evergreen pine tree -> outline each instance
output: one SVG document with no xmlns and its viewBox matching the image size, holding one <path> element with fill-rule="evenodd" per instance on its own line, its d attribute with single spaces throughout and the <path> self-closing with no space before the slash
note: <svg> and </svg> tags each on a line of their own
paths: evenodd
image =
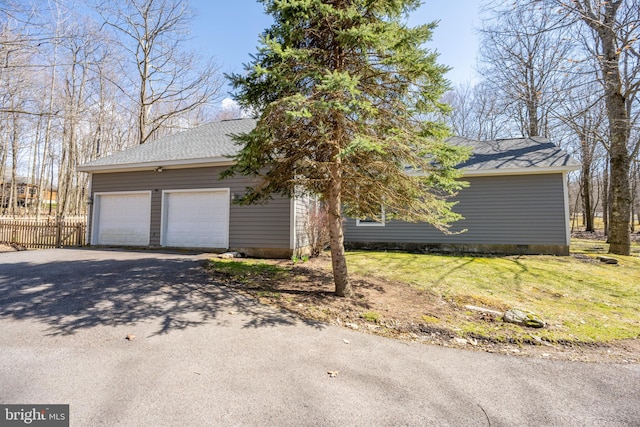
<svg viewBox="0 0 640 427">
<path fill-rule="evenodd" d="M 444 77 L 447 67 L 435 63 L 437 55 L 424 47 L 435 27 L 434 23 L 412 27 L 407 26 L 408 13 L 420 6 L 419 0 L 261 0 L 275 23 L 262 34 L 260 48 L 246 68 L 246 73 L 228 75 L 235 90 L 234 99 L 244 108 L 256 112 L 259 120 L 253 132 L 235 137 L 242 148 L 227 176 L 237 173 L 258 177 L 258 183 L 242 198 L 241 203 L 257 203 L 275 194 L 295 197 L 305 193 L 319 195 L 328 208 L 332 263 L 336 295 L 349 296 L 353 293 L 348 279 L 343 240 L 343 216 L 380 219 L 383 211 L 386 219 L 427 222 L 446 232 L 449 223 L 460 218 L 446 198 L 462 187 L 456 166 L 467 154 L 442 142 L 449 135 L 446 126 L 438 119 L 448 108 L 439 101 L 449 85 Z"/>
</svg>

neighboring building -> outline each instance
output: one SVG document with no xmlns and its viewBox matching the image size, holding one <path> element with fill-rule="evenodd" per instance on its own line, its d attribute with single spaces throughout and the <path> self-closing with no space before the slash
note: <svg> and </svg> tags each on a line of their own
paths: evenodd
<svg viewBox="0 0 640 427">
<path fill-rule="evenodd" d="M 252 182 L 242 175 L 220 181 L 219 174 L 233 163 L 231 157 L 239 150 L 230 135 L 250 131 L 256 124 L 251 118 L 211 123 L 81 165 L 78 170 L 91 173 L 91 198 L 93 205 L 89 212 L 88 242 L 94 245 L 204 248 L 211 250 L 235 250 L 252 256 L 287 257 L 306 249 L 306 204 L 304 200 L 291 200 L 277 196 L 263 205 L 241 206 L 232 203 Z M 467 219 L 454 229 L 467 228 L 466 234 L 443 235 L 428 225 L 388 221 L 380 224 L 349 219 L 345 225 L 345 242 L 355 247 L 386 247 L 417 250 L 446 249 L 516 253 L 568 253 L 569 235 L 566 172 L 578 168 L 577 163 L 551 143 L 537 139 L 506 140 L 482 143 L 456 138 L 453 143 L 473 146 L 474 156 L 462 166 L 472 186 L 459 194 L 459 210 Z"/>
<path fill-rule="evenodd" d="M 57 204 L 57 190 L 47 189 L 42 191 L 41 200 L 41 205 L 46 206 L 48 207 L 49 205 L 54 206 Z"/>
<path fill-rule="evenodd" d="M 29 183 L 29 179 L 20 177 L 16 181 L 15 190 L 15 194 L 17 205 L 21 207 L 33 206 L 37 201 L 38 195 L 38 185 Z M 11 197 L 12 182 L 9 180 L 0 181 L 0 200 L 3 207 L 8 207 Z"/>
</svg>

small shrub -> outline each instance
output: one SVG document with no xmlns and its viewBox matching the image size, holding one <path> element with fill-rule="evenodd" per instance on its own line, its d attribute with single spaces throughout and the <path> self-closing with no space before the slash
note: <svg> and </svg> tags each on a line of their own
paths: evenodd
<svg viewBox="0 0 640 427">
<path fill-rule="evenodd" d="M 307 238 L 307 242 L 311 249 L 311 257 L 317 257 L 329 244 L 328 212 L 326 205 L 321 202 L 316 202 L 310 205 L 306 220 L 304 226 L 305 233 Z"/>
</svg>

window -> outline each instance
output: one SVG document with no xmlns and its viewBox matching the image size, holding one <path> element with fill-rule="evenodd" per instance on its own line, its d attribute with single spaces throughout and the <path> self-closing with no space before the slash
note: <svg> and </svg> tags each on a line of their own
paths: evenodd
<svg viewBox="0 0 640 427">
<path fill-rule="evenodd" d="M 381 210 L 380 219 L 378 220 L 368 217 L 360 219 L 356 219 L 356 226 L 385 226 L 385 213 L 383 208 L 381 206 Z"/>
</svg>

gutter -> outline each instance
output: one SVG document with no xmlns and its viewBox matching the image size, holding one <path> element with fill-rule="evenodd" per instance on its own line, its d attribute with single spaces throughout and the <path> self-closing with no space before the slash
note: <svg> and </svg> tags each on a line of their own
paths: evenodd
<svg viewBox="0 0 640 427">
<path fill-rule="evenodd" d="M 209 158 L 178 160 L 155 161 L 123 164 L 97 165 L 86 164 L 78 166 L 77 170 L 81 172 L 94 173 L 108 173 L 136 171 L 155 170 L 159 168 L 164 169 L 179 169 L 218 166 L 231 166 L 236 162 L 224 156 L 219 158 Z"/>
</svg>

